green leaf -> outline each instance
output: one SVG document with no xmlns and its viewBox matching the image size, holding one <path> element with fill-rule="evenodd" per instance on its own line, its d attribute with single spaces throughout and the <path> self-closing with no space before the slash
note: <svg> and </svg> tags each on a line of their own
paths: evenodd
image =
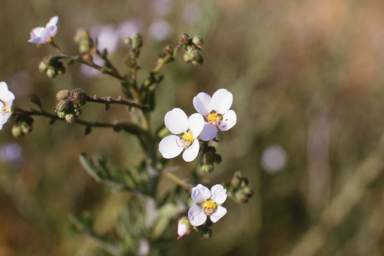
<svg viewBox="0 0 384 256">
<path fill-rule="evenodd" d="M 101 180 L 99 174 L 100 176 L 99 168 L 95 166 L 93 159 L 91 157 L 84 153 L 81 153 L 79 157 L 80 162 L 84 168 L 86 172 L 92 176 L 96 181 L 100 182 Z"/>
<path fill-rule="evenodd" d="M 67 65 L 71 65 L 75 63 L 75 60 L 74 59 L 70 59 L 67 61 Z"/>
</svg>

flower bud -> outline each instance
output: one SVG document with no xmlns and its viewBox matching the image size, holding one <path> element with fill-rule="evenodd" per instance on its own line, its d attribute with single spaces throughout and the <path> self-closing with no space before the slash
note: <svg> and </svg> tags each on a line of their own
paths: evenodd
<svg viewBox="0 0 384 256">
<path fill-rule="evenodd" d="M 56 71 L 58 75 L 61 75 L 65 73 L 66 69 L 63 63 L 59 61 L 57 61 L 56 66 Z"/>
<path fill-rule="evenodd" d="M 66 113 L 65 118 L 66 122 L 71 124 L 75 123 L 75 122 L 77 118 L 75 114 L 71 113 L 67 114 Z"/>
<path fill-rule="evenodd" d="M 56 77 L 57 73 L 56 69 L 52 66 L 49 66 L 46 72 L 47 76 L 52 79 L 55 77 Z"/>
<path fill-rule="evenodd" d="M 79 42 L 79 52 L 82 53 L 86 53 L 91 51 L 93 45 L 91 40 L 86 40 L 84 39 Z"/>
<path fill-rule="evenodd" d="M 70 103 L 61 101 L 57 103 L 56 106 L 56 112 L 64 112 L 68 110 Z"/>
<path fill-rule="evenodd" d="M 183 56 L 183 60 L 186 64 L 187 63 L 191 62 L 191 60 L 188 54 L 186 52 Z"/>
<path fill-rule="evenodd" d="M 124 40 L 124 44 L 129 45 L 131 45 L 132 41 L 133 40 L 129 37 L 125 37 Z"/>
<path fill-rule="evenodd" d="M 24 134 L 21 128 L 18 124 L 14 124 L 16 125 L 13 125 L 12 130 L 12 134 L 15 138 L 19 138 L 23 136 L 24 136 Z"/>
<path fill-rule="evenodd" d="M 201 49 L 203 46 L 203 41 L 202 37 L 198 36 L 194 36 L 192 39 L 193 44 L 199 48 Z"/>
<path fill-rule="evenodd" d="M 243 191 L 248 197 L 252 197 L 254 193 L 254 190 L 252 188 L 246 187 L 242 189 L 244 190 Z"/>
<path fill-rule="evenodd" d="M 201 54 L 199 53 L 201 52 L 197 52 L 196 56 L 195 57 L 193 61 L 192 59 L 192 64 L 195 66 L 201 65 L 203 62 L 203 58 Z"/>
<path fill-rule="evenodd" d="M 32 129 L 32 124 L 30 124 L 26 122 L 22 122 L 19 127 L 20 127 L 22 132 L 24 133 L 22 134 L 27 134 L 31 132 L 33 128 Z"/>
<path fill-rule="evenodd" d="M 142 46 L 142 38 L 140 34 L 137 33 L 133 35 L 132 38 L 132 48 L 134 49 L 141 48 Z"/>
<path fill-rule="evenodd" d="M 67 113 L 63 112 L 57 111 L 56 113 L 59 118 L 61 119 L 65 118 L 66 114 Z"/>
<path fill-rule="evenodd" d="M 89 32 L 87 30 L 83 29 L 79 29 L 76 34 L 74 38 L 74 40 L 76 43 L 80 43 L 81 40 L 89 40 L 90 38 Z"/>
<path fill-rule="evenodd" d="M 81 108 L 77 107 L 79 108 L 75 108 L 74 111 L 76 117 L 79 117 L 82 113 L 82 112 Z"/>
<path fill-rule="evenodd" d="M 189 219 L 187 217 L 183 217 L 179 220 L 178 227 L 178 234 L 180 236 L 176 239 L 180 239 L 183 236 L 187 235 L 192 229 L 192 224 L 191 226 Z"/>
<path fill-rule="evenodd" d="M 79 88 L 72 90 L 70 94 L 71 101 L 75 104 L 77 104 L 85 100 L 87 96 L 87 95 L 84 90 L 83 90 Z"/>
<path fill-rule="evenodd" d="M 56 98 L 58 101 L 66 101 L 70 99 L 70 91 L 68 90 L 60 90 L 58 93 L 57 91 Z"/>
<path fill-rule="evenodd" d="M 205 164 L 204 166 L 203 164 L 201 168 L 202 172 L 206 173 L 210 173 L 214 171 L 214 167 L 213 164 Z"/>
<path fill-rule="evenodd" d="M 181 33 L 179 37 L 179 42 L 183 44 L 188 44 L 189 40 L 189 35 L 186 33 Z"/>
<path fill-rule="evenodd" d="M 163 49 L 164 53 L 166 53 L 168 55 L 172 55 L 173 54 L 173 50 L 172 46 L 168 45 L 166 45 Z"/>
<path fill-rule="evenodd" d="M 39 64 L 39 71 L 42 72 L 46 72 L 48 68 L 48 64 L 43 61 L 42 60 Z"/>
<path fill-rule="evenodd" d="M 248 202 L 249 196 L 246 194 L 241 190 L 240 190 L 236 192 L 235 193 L 235 197 L 238 202 L 244 203 Z"/>
<path fill-rule="evenodd" d="M 88 62 L 93 62 L 93 58 L 91 54 L 87 53 L 83 55 L 83 59 Z"/>
</svg>

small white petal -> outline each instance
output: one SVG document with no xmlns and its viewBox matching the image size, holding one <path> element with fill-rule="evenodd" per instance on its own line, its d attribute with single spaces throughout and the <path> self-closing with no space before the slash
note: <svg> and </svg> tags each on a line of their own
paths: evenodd
<svg viewBox="0 0 384 256">
<path fill-rule="evenodd" d="M 195 96 L 193 100 L 193 104 L 197 112 L 199 112 L 201 115 L 206 116 L 211 113 L 212 109 L 211 98 L 212 97 L 207 94 L 203 92 L 202 92 Z"/>
<path fill-rule="evenodd" d="M 228 90 L 224 89 L 219 89 L 213 94 L 212 99 L 212 103 L 213 111 L 214 109 L 217 113 L 222 114 L 226 113 L 230 108 L 232 104 L 233 100 L 233 95 Z"/>
<path fill-rule="evenodd" d="M 199 226 L 205 223 L 207 217 L 204 212 L 204 210 L 200 207 L 196 205 L 192 207 L 191 207 L 188 212 L 188 217 L 192 226 Z"/>
<path fill-rule="evenodd" d="M 194 160 L 197 156 L 199 151 L 199 143 L 198 139 L 195 139 L 192 145 L 187 148 L 186 149 L 183 154 L 183 158 L 186 162 L 190 162 Z"/>
<path fill-rule="evenodd" d="M 236 123 L 237 122 L 237 118 L 236 114 L 234 110 L 230 110 L 224 114 L 223 117 L 223 118 L 218 125 L 219 129 L 222 131 L 226 131 L 233 127 Z"/>
<path fill-rule="evenodd" d="M 191 195 L 192 198 L 194 202 L 198 204 L 204 201 L 205 201 L 211 197 L 211 194 L 209 189 L 201 184 L 196 185 L 198 186 L 192 188 Z"/>
<path fill-rule="evenodd" d="M 58 16 L 54 16 L 54 18 L 53 16 L 47 24 L 46 23 L 46 28 L 48 28 L 50 26 L 56 26 L 58 22 L 59 18 Z"/>
<path fill-rule="evenodd" d="M 211 214 L 210 217 L 211 221 L 214 223 L 215 223 L 227 213 L 227 212 L 226 208 L 225 208 L 221 206 L 219 206 L 216 211 Z"/>
<path fill-rule="evenodd" d="M 204 119 L 201 114 L 195 113 L 189 117 L 189 129 L 191 130 L 193 137 L 193 138 L 197 138 L 203 129 L 204 125 Z"/>
<path fill-rule="evenodd" d="M 175 135 L 170 135 L 164 138 L 163 138 L 159 144 L 159 150 L 163 157 L 167 159 L 173 158 L 177 156 L 182 152 L 183 148 L 182 143 L 179 137 Z"/>
<path fill-rule="evenodd" d="M 202 131 L 199 136 L 199 140 L 200 139 L 204 141 L 209 141 L 215 138 L 217 134 L 217 127 L 214 125 L 208 124 L 210 123 L 205 123 Z"/>
<path fill-rule="evenodd" d="M 174 108 L 174 109 L 166 113 L 164 120 L 165 124 L 165 125 L 171 132 L 175 134 L 179 134 L 183 133 L 187 131 L 189 127 L 189 121 L 187 116 L 184 111 L 179 108 Z"/>
<path fill-rule="evenodd" d="M 218 184 L 216 185 L 214 185 L 211 189 L 211 197 L 212 201 L 216 202 L 218 204 L 223 204 L 225 201 L 227 197 L 227 192 L 225 188 L 222 185 Z"/>
</svg>

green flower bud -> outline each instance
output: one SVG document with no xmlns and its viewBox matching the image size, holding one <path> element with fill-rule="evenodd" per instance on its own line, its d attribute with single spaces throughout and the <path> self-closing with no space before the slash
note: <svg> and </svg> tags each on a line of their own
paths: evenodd
<svg viewBox="0 0 384 256">
<path fill-rule="evenodd" d="M 32 130 L 32 125 L 25 122 L 24 122 L 18 127 L 20 127 L 22 132 L 24 133 L 22 134 L 27 134 L 31 132 Z"/>
<path fill-rule="evenodd" d="M 187 63 L 191 62 L 191 60 L 188 54 L 186 52 L 183 56 L 183 60 L 186 64 Z"/>
<path fill-rule="evenodd" d="M 244 203 L 248 202 L 249 197 L 241 190 L 240 190 L 235 193 L 235 197 L 238 203 L 239 202 Z"/>
<path fill-rule="evenodd" d="M 194 36 L 192 39 L 193 44 L 199 48 L 201 49 L 203 46 L 203 41 L 202 37 L 198 36 Z"/>
<path fill-rule="evenodd" d="M 141 48 L 142 46 L 142 38 L 140 34 L 137 33 L 133 35 L 132 38 L 132 45 L 133 49 Z"/>
<path fill-rule="evenodd" d="M 46 72 L 48 68 L 48 64 L 43 61 L 42 60 L 39 64 L 39 71 L 42 72 Z"/>
<path fill-rule="evenodd" d="M 66 122 L 71 124 L 75 123 L 77 118 L 75 114 L 71 113 L 67 114 L 66 113 L 65 118 Z"/>
<path fill-rule="evenodd" d="M 16 124 L 14 126 L 13 124 L 12 130 L 12 134 L 15 138 L 19 138 L 23 136 L 24 136 L 24 134 L 20 126 Z"/>
<path fill-rule="evenodd" d="M 90 38 L 89 32 L 87 30 L 83 29 L 78 29 L 78 30 L 74 38 L 74 40 L 77 44 L 78 43 L 82 40 L 89 40 Z"/>
<path fill-rule="evenodd" d="M 64 112 L 68 110 L 70 104 L 69 102 L 65 102 L 61 101 L 57 103 L 56 106 L 56 112 Z"/>
<path fill-rule="evenodd" d="M 65 73 L 66 69 L 63 63 L 59 61 L 56 63 L 56 70 L 58 75 L 61 75 Z"/>
<path fill-rule="evenodd" d="M 189 40 L 189 35 L 186 33 L 181 33 L 179 37 L 179 42 L 183 44 L 188 44 Z"/>
<path fill-rule="evenodd" d="M 244 187 L 243 190 L 243 191 L 248 197 L 248 198 L 253 196 L 254 194 L 254 190 L 253 189 L 248 187 Z"/>
<path fill-rule="evenodd" d="M 76 117 L 79 117 L 82 113 L 82 112 L 81 108 L 75 108 L 74 111 Z"/>
<path fill-rule="evenodd" d="M 70 96 L 71 99 L 74 104 L 78 104 L 79 102 L 84 101 L 87 97 L 87 95 L 84 90 L 83 90 L 79 88 L 72 90 Z"/>
<path fill-rule="evenodd" d="M 52 66 L 49 66 L 46 72 L 47 76 L 52 79 L 55 77 L 56 77 L 57 73 L 56 69 Z"/>
<path fill-rule="evenodd" d="M 58 92 L 57 91 L 56 98 L 59 101 L 65 101 L 70 100 L 70 91 L 68 90 L 62 90 Z"/>
<path fill-rule="evenodd" d="M 61 119 L 65 118 L 66 114 L 65 112 L 61 112 L 57 111 L 56 113 L 59 118 Z"/>
<path fill-rule="evenodd" d="M 79 42 L 79 52 L 82 53 L 86 53 L 91 51 L 92 47 L 93 46 L 92 41 L 84 39 Z"/>
<path fill-rule="evenodd" d="M 193 61 L 192 59 L 192 63 L 194 66 L 201 65 L 203 62 L 203 58 L 202 56 L 198 51 L 195 57 Z"/>
<path fill-rule="evenodd" d="M 241 187 L 246 187 L 248 184 L 248 179 L 244 177 L 241 179 L 240 186 Z"/>
<path fill-rule="evenodd" d="M 213 164 L 205 164 L 204 166 L 203 164 L 201 168 L 202 172 L 206 173 L 210 173 L 213 172 L 214 168 Z"/>
</svg>

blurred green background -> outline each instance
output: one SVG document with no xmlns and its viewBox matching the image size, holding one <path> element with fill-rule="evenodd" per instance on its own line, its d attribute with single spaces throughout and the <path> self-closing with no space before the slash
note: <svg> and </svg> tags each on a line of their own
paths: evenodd
<svg viewBox="0 0 384 256">
<path fill-rule="evenodd" d="M 168 235 L 175 238 L 169 255 L 304 255 L 384 255 L 384 177 L 383 173 L 384 89 L 383 79 L 384 33 L 384 2 L 379 0 L 301 1 L 266 0 L 256 1 L 234 0 L 206 1 L 149 0 L 133 1 L 77 0 L 55 1 L 40 0 L 18 1 L 0 0 L 0 80 L 5 81 L 16 96 L 15 107 L 27 109 L 33 106 L 27 96 L 32 93 L 39 94 L 46 110 L 54 112 L 56 91 L 82 87 L 90 95 L 118 97 L 121 93 L 119 83 L 112 78 L 95 76 L 77 64 L 68 68 L 66 74 L 51 80 L 38 71 L 38 65 L 45 55 L 56 53 L 51 46 L 38 47 L 27 42 L 31 28 L 45 25 L 54 14 L 59 16 L 59 31 L 54 40 L 65 52 L 78 54 L 73 38 L 78 28 L 89 29 L 110 52 L 110 56 L 120 71 L 124 71 L 122 38 L 140 31 L 145 42 L 139 62 L 142 68 L 138 79 L 144 78 L 154 65 L 157 55 L 165 44 L 175 45 L 181 32 L 202 36 L 205 42 L 202 52 L 205 64 L 197 68 L 183 63 L 180 54 L 175 62 L 162 69 L 165 78 L 156 95 L 157 107 L 152 117 L 154 129 L 162 125 L 164 114 L 175 107 L 181 107 L 188 114 L 194 113 L 192 99 L 200 90 L 212 95 L 218 88 L 226 88 L 234 94 L 233 109 L 238 113 L 237 125 L 221 136 L 218 151 L 224 159 L 214 172 L 204 176 L 214 184 L 231 179 L 235 170 L 242 170 L 256 194 L 247 204 L 238 205 L 229 200 L 225 204 L 228 214 L 213 226 L 213 238 L 204 241 L 194 232 L 176 241 L 177 224 L 170 226 Z M 112 166 L 128 166 L 143 158 L 136 139 L 126 134 L 100 128 L 84 137 L 84 127 L 61 122 L 48 126 L 49 119 L 36 117 L 33 132 L 24 138 L 14 139 L 11 135 L 11 123 L 6 124 L 0 134 L 0 255 L 85 255 L 92 242 L 70 230 L 68 215 L 89 212 L 96 220 L 96 230 L 102 234 L 111 230 L 118 211 L 125 205 L 129 194 L 112 192 L 110 187 L 98 183 L 85 173 L 78 160 L 81 151 L 91 155 L 104 154 Z M 83 109 L 82 119 L 104 121 L 123 120 L 129 118 L 125 108 L 113 105 L 107 113 L 103 107 L 87 104 Z M 177 175 L 187 178 L 191 165 L 177 158 L 169 163 L 180 166 Z M 164 180 L 165 188 L 170 181 Z"/>
</svg>

